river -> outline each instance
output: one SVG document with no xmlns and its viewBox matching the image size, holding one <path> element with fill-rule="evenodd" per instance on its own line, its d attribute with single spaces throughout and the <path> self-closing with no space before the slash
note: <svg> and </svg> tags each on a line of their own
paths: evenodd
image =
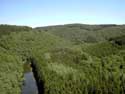
<svg viewBox="0 0 125 94">
<path fill-rule="evenodd" d="M 24 67 L 24 72 L 25 70 L 24 75 L 24 81 L 22 89 L 22 94 L 38 94 L 38 90 L 36 81 L 33 74 L 32 69 L 30 65 L 31 64 L 25 64 Z"/>
</svg>

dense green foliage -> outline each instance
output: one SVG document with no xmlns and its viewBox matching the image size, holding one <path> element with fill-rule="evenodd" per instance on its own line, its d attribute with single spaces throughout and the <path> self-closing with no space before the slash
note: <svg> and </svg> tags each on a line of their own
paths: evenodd
<svg viewBox="0 0 125 94">
<path fill-rule="evenodd" d="M 109 40 L 107 39 L 118 37 L 122 35 L 125 35 L 125 27 L 124 25 L 118 26 L 120 25 L 91 25 L 75 24 L 70 24 L 68 25 L 56 26 L 42 27 L 36 28 L 36 30 L 48 32 L 57 36 L 64 38 L 73 42 L 76 44 L 78 44 L 86 42 L 91 42 L 89 43 L 104 41 Z"/>
<path fill-rule="evenodd" d="M 23 26 L 9 25 L 0 25 L 0 38 L 2 35 L 9 34 L 11 32 L 16 32 L 25 31 L 29 31 L 33 29 L 31 27 Z"/>
<path fill-rule="evenodd" d="M 23 77 L 23 63 L 21 59 L 17 56 L 9 52 L 2 48 L 0 48 L 0 94 L 21 94 L 21 90 Z"/>
<path fill-rule="evenodd" d="M 122 36 L 113 38 L 108 39 L 110 40 L 108 41 L 113 41 L 115 44 L 123 46 L 125 45 L 125 35 Z"/>
<path fill-rule="evenodd" d="M 20 83 L 22 80 L 23 67 L 22 66 L 23 62 L 27 62 L 27 59 L 31 59 L 31 63 L 35 66 L 38 78 L 38 82 L 42 84 L 44 89 L 44 94 L 124 94 L 125 92 L 125 49 L 124 42 L 125 26 L 109 25 L 92 25 L 70 24 L 72 25 L 56 26 L 36 28 L 27 33 L 28 30 L 21 32 L 13 32 L 8 35 L 5 35 L 0 38 L 0 51 L 1 49 L 0 58 L 1 65 L 0 68 L 4 71 L 0 72 L 0 83 L 3 83 L 0 86 L 0 90 L 1 94 L 20 94 Z M 6 73 L 8 68 L 9 66 L 9 74 Z M 6 92 L 4 87 L 8 90 Z M 9 84 L 3 84 L 6 82 Z M 15 88 L 13 84 L 17 86 Z M 4 79 L 5 75 L 7 77 Z M 4 83 L 2 79 L 5 80 Z M 12 77 L 11 79 L 10 74 Z M 120 42 L 120 46 L 119 43 L 117 43 Z"/>
</svg>

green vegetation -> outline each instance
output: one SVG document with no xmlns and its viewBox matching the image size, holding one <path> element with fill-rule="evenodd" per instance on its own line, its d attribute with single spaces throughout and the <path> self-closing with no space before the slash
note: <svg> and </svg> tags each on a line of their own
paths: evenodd
<svg viewBox="0 0 125 94">
<path fill-rule="evenodd" d="M 86 42 L 92 43 L 96 42 L 105 41 L 111 38 L 119 37 L 120 36 L 125 35 L 125 26 L 123 25 L 119 26 L 121 25 L 91 25 L 75 24 L 70 24 L 66 25 L 58 26 L 40 27 L 37 27 L 36 30 L 41 31 L 48 32 L 55 35 L 66 39 L 72 41 L 70 42 L 75 42 L 73 43 L 78 44 Z"/>
<path fill-rule="evenodd" d="M 23 63 L 30 62 L 34 65 L 37 76 L 37 81 L 41 84 L 44 94 L 124 94 L 125 92 L 125 46 L 124 42 L 125 30 L 125 26 L 123 25 L 120 26 L 116 25 L 92 25 L 72 24 L 61 26 L 42 27 L 31 29 L 23 30 L 19 30 L 20 32 L 11 32 L 8 34 L 3 34 L 0 39 L 0 64 L 1 62 L 0 71 L 0 86 L 0 90 L 1 94 L 20 94 L 21 90 L 21 84 L 23 80 Z M 15 26 L 11 26 L 13 27 L 15 28 Z"/>
<path fill-rule="evenodd" d="M 16 55 L 9 52 L 2 48 L 0 48 L 0 93 L 3 94 L 21 94 L 21 90 L 23 77 L 23 63 L 21 59 L 17 56 Z"/>
<path fill-rule="evenodd" d="M 11 32 L 15 32 L 28 31 L 32 30 L 32 28 L 31 27 L 23 26 L 9 25 L 0 25 L 0 38 L 2 35 L 9 34 Z"/>
</svg>

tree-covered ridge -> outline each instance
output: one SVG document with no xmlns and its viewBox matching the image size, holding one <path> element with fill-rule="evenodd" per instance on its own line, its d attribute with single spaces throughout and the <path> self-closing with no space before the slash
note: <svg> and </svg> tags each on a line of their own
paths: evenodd
<svg viewBox="0 0 125 94">
<path fill-rule="evenodd" d="M 125 47 L 123 42 L 124 40 L 124 26 L 109 25 L 105 26 L 96 26 L 92 27 L 95 31 L 86 30 L 87 33 L 91 35 L 89 38 L 86 38 L 89 35 L 85 35 L 78 32 L 85 32 L 83 31 L 76 31 L 80 25 L 66 25 L 62 26 L 60 30 L 56 28 L 60 28 L 60 26 L 50 27 L 54 29 L 48 29 L 48 31 L 42 29 L 38 30 L 39 29 L 34 29 L 29 32 L 25 31 L 21 32 L 12 32 L 8 35 L 5 35 L 0 38 L 0 45 L 1 49 L 0 60 L 2 67 L 0 65 L 0 69 L 2 69 L 2 76 L 0 76 L 0 82 L 4 85 L 0 86 L 0 87 L 3 94 L 8 94 L 8 92 L 11 94 L 20 94 L 20 82 L 22 79 L 17 80 L 16 76 L 21 77 L 22 75 L 22 62 L 26 62 L 28 58 L 35 68 L 37 76 L 37 81 L 42 85 L 41 89 L 44 89 L 43 93 L 46 94 L 124 94 L 125 88 Z M 3 79 L 8 83 L 8 81 L 12 80 L 9 75 L 5 75 L 6 79 L 3 78 L 6 73 L 8 66 L 12 67 L 8 70 L 12 73 L 11 77 L 16 80 L 9 82 L 8 86 L 7 84 L 3 84 L 1 79 Z M 70 38 L 74 33 L 75 31 L 76 36 L 82 36 L 79 38 L 84 38 L 88 41 L 83 41 L 81 42 L 75 40 L 77 39 L 73 35 L 72 39 Z M 98 40 L 93 42 L 93 35 L 98 32 L 102 34 Z M 18 85 L 17 89 L 12 87 L 14 82 Z M 115 41 L 120 41 L 121 45 L 120 45 Z M 59 36 L 63 35 L 63 31 L 65 33 L 64 37 Z M 11 91 L 10 86 L 15 90 Z M 85 26 L 90 29 L 91 26 Z M 15 69 L 17 70 L 15 78 Z M 8 90 L 7 92 L 4 87 Z M 69 29 L 69 27 L 74 29 Z M 72 41 L 73 38 L 75 41 Z M 9 62 L 14 61 L 11 63 Z M 7 62 L 6 60 L 7 57 Z"/>
<path fill-rule="evenodd" d="M 32 28 L 27 26 L 20 26 L 12 25 L 8 25 L 2 24 L 4 25 L 0 25 L 0 36 L 2 36 L 4 34 L 9 34 L 11 32 L 17 32 L 24 31 L 28 31 L 32 30 Z"/>
<path fill-rule="evenodd" d="M 42 31 L 48 32 L 55 35 L 69 40 L 75 43 L 76 44 L 78 44 L 86 42 L 91 42 L 89 43 L 96 42 L 105 41 L 112 37 L 113 38 L 118 37 L 122 35 L 125 35 L 125 25 L 112 25 L 114 24 L 110 25 L 92 25 L 76 24 L 69 24 L 67 25 L 52 26 L 44 27 L 40 27 L 36 28 L 37 30 Z"/>
</svg>

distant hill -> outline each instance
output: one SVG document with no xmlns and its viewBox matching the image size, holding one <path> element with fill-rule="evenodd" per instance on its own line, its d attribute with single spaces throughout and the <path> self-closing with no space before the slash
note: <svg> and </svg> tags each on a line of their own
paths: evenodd
<svg viewBox="0 0 125 94">
<path fill-rule="evenodd" d="M 11 25 L 6 25 L 2 24 L 4 25 L 0 25 L 0 36 L 4 34 L 9 34 L 11 32 L 15 32 L 24 31 L 28 31 L 32 30 L 32 28 L 27 26 L 23 26 Z"/>
<path fill-rule="evenodd" d="M 94 25 L 78 24 L 68 24 L 66 25 L 59 25 L 55 26 L 39 27 L 35 28 L 35 30 L 41 31 L 48 32 L 55 35 L 69 40 L 75 43 L 76 44 L 87 42 L 96 42 L 105 41 L 111 38 L 120 37 L 118 36 L 125 35 L 125 25 L 117 25 L 113 24 L 109 25 L 111 24 L 107 25 Z"/>
</svg>

